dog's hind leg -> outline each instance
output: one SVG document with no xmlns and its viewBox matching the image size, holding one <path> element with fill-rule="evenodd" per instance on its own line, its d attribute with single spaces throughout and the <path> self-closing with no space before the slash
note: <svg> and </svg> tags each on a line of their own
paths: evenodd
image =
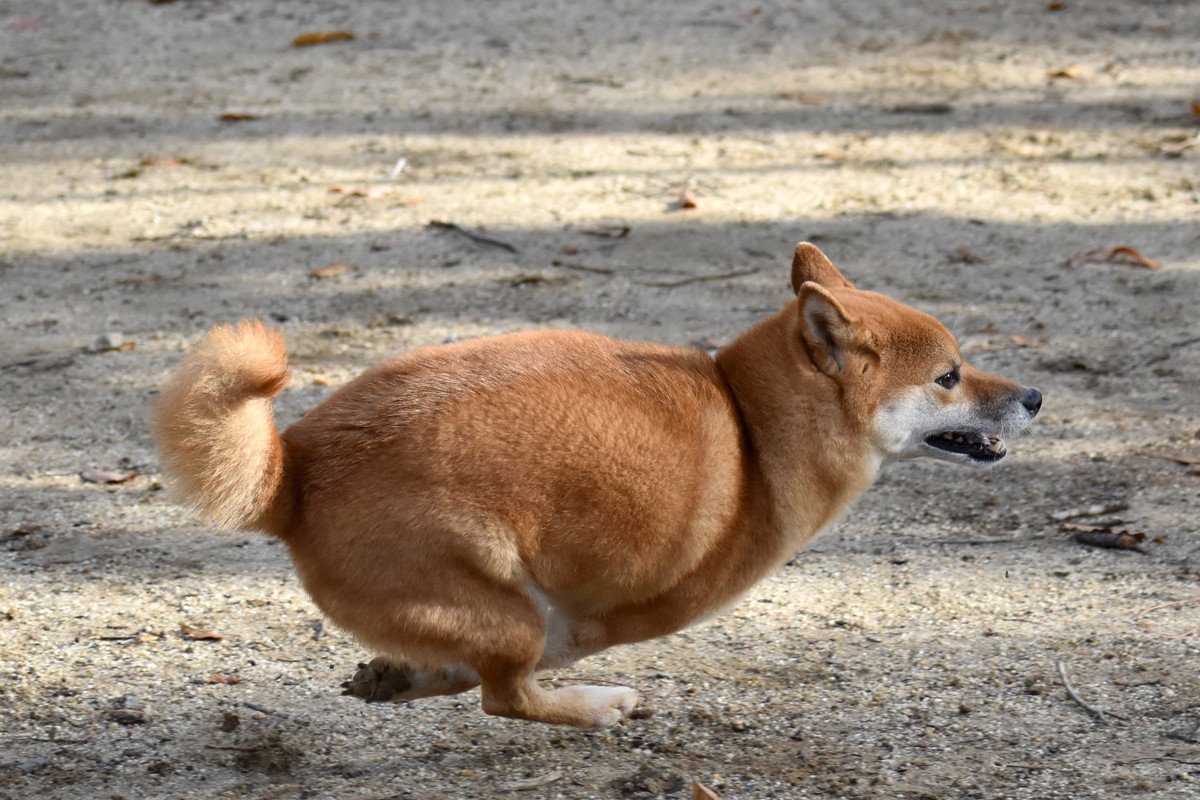
<svg viewBox="0 0 1200 800">
<path fill-rule="evenodd" d="M 489 714 L 554 724 L 564 724 L 582 728 L 600 728 L 612 726 L 622 721 L 637 706 L 638 696 L 634 690 L 620 686 L 572 686 L 548 690 L 541 687 L 534 678 L 532 662 L 520 663 L 495 661 L 481 667 L 483 709 Z"/>
<path fill-rule="evenodd" d="M 352 678 L 342 684 L 344 695 L 351 695 L 369 702 L 397 702 L 435 696 L 457 694 L 479 686 L 479 676 L 466 665 L 456 665 L 434 669 L 420 669 L 403 662 L 395 663 L 383 657 L 379 657 L 366 664 L 361 664 Z"/>
</svg>

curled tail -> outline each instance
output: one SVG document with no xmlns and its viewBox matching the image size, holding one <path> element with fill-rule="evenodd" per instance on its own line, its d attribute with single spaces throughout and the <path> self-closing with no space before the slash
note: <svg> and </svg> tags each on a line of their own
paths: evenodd
<svg viewBox="0 0 1200 800">
<path fill-rule="evenodd" d="M 272 398 L 280 392 L 290 376 L 282 337 L 256 320 L 244 320 L 234 325 L 218 325 L 194 348 L 166 385 L 154 411 L 154 431 L 162 454 L 163 468 L 175 493 L 211 523 L 228 528 L 263 529 L 280 536 L 286 526 L 292 502 L 285 485 L 283 446 L 274 423 Z"/>
</svg>

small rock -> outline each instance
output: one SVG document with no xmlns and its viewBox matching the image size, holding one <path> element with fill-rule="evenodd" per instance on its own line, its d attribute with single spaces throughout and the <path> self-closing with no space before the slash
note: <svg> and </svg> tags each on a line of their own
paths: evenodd
<svg viewBox="0 0 1200 800">
<path fill-rule="evenodd" d="M 139 710 L 127 708 L 113 708 L 106 713 L 106 717 L 110 720 L 124 726 L 128 726 L 145 724 L 147 720 L 143 712 Z"/>
<path fill-rule="evenodd" d="M 18 770 L 24 774 L 31 774 L 45 768 L 50 764 L 47 758 L 38 756 L 18 764 Z"/>
</svg>

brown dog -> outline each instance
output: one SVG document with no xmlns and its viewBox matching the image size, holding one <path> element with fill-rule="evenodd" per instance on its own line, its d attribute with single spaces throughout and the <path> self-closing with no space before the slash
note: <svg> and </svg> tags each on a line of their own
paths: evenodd
<svg viewBox="0 0 1200 800">
<path fill-rule="evenodd" d="M 265 530 L 285 541 L 306 589 L 327 617 L 382 655 L 351 682 L 351 692 L 371 699 L 409 699 L 482 687 L 482 707 L 491 714 L 586 727 L 614 725 L 636 705 L 637 694 L 624 687 L 540 688 L 535 671 L 564 665 L 613 645 L 663 636 L 720 610 L 785 561 L 870 485 L 885 460 L 923 455 L 972 466 L 992 463 L 1006 455 L 1000 435 L 1025 428 L 1041 406 L 1040 393 L 966 366 L 953 336 L 933 318 L 875 293 L 857 290 L 811 243 L 800 244 L 791 267 L 796 299 L 712 357 L 699 350 L 622 341 L 571 331 L 528 332 L 421 349 L 376 365 L 278 435 L 270 401 L 289 377 L 282 339 L 256 321 L 214 328 L 180 367 L 162 395 L 154 421 L 166 471 L 184 498 L 215 524 Z"/>
</svg>

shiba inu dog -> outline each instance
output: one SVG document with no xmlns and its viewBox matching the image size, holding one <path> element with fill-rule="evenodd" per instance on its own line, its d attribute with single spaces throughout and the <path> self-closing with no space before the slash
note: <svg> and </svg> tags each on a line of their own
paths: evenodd
<svg viewBox="0 0 1200 800">
<path fill-rule="evenodd" d="M 575 331 L 533 331 L 420 349 L 380 363 L 337 391 L 280 435 L 275 428 L 271 399 L 289 379 L 283 340 L 256 320 L 214 328 L 179 367 L 160 397 L 154 422 L 166 472 L 183 498 L 216 525 L 263 530 L 284 540 L 307 592 L 326 615 L 380 655 L 346 684 L 350 693 L 371 700 L 405 700 L 481 687 L 483 709 L 490 714 L 584 727 L 612 726 L 638 703 L 634 690 L 609 685 L 543 689 L 534 675 L 615 645 L 670 634 L 729 605 L 758 580 L 785 562 L 867 487 L 887 460 L 924 456 L 970 466 L 990 465 L 1006 456 L 1004 436 L 1024 429 L 1041 408 L 1041 393 L 968 366 L 951 334 L 932 317 L 878 294 L 857 289 L 812 243 L 797 246 L 790 275 L 796 298 L 711 357 L 701 350 L 622 341 Z"/>
</svg>

